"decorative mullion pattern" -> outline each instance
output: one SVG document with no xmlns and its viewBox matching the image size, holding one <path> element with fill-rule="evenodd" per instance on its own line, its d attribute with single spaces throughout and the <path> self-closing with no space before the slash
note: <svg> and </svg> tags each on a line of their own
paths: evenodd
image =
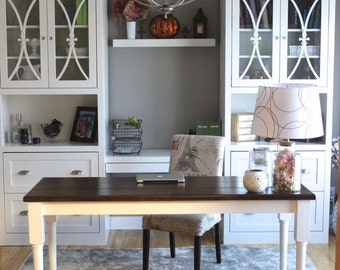
<svg viewBox="0 0 340 270">
<path fill-rule="evenodd" d="M 8 0 L 8 2 L 12 8 L 14 12 L 18 22 L 18 24 L 20 31 L 20 37 L 18 38 L 18 42 L 20 45 L 20 51 L 19 53 L 17 62 L 10 76 L 9 77 L 10 80 L 12 80 L 14 76 L 18 76 L 17 74 L 20 67 L 20 65 L 23 59 L 25 59 L 31 71 L 34 75 L 37 80 L 39 80 L 40 76 L 33 67 L 33 66 L 30 60 L 27 50 L 27 44 L 29 40 L 26 36 L 26 32 L 27 24 L 28 19 L 34 6 L 37 2 L 37 0 L 33 0 L 29 6 L 26 13 L 23 22 L 18 11 L 15 5 L 12 0 Z"/>
<path fill-rule="evenodd" d="M 309 57 L 307 49 L 307 45 L 310 40 L 310 38 L 307 34 L 308 24 L 311 17 L 311 15 L 315 8 L 319 0 L 314 0 L 313 4 L 309 10 L 307 15 L 305 21 L 304 20 L 300 10 L 295 1 L 296 0 L 291 0 L 299 19 L 302 31 L 301 36 L 299 39 L 301 46 L 301 50 L 297 61 L 294 67 L 288 77 L 288 79 L 291 79 L 300 65 L 303 58 L 305 58 L 308 64 L 308 66 L 311 71 L 315 77 L 317 79 L 321 79 L 320 78 L 312 64 Z"/>
<path fill-rule="evenodd" d="M 66 41 L 69 46 L 69 50 L 67 58 L 63 67 L 59 75 L 58 74 L 57 80 L 60 80 L 63 75 L 64 75 L 70 62 L 72 56 L 74 56 L 74 59 L 79 69 L 83 76 L 86 80 L 90 80 L 80 63 L 75 49 L 77 40 L 79 39 L 75 36 L 75 29 L 76 19 L 82 7 L 87 0 L 82 0 L 75 13 L 75 15 L 72 21 L 72 23 L 66 9 L 61 1 L 62 0 L 57 0 L 57 1 L 65 16 L 69 30 L 69 36 L 70 37 L 66 38 Z"/>
<path fill-rule="evenodd" d="M 253 27 L 253 35 L 250 39 L 251 42 L 253 46 L 251 56 L 247 65 L 240 78 L 243 78 L 248 72 L 254 60 L 256 55 L 262 69 L 265 73 L 268 78 L 271 79 L 272 77 L 269 72 L 267 68 L 263 62 L 259 48 L 260 43 L 262 39 L 262 38 L 259 34 L 259 30 L 260 22 L 265 11 L 267 7 L 270 2 L 270 0 L 266 0 L 266 1 L 262 7 L 259 14 L 257 18 L 256 19 L 254 15 L 251 8 L 246 0 L 242 0 L 242 1 L 248 12 L 250 16 L 252 25 Z"/>
</svg>

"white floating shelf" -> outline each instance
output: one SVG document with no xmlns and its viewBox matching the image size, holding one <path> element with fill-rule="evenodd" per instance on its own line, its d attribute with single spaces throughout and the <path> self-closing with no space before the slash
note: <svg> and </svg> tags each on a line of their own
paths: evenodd
<svg viewBox="0 0 340 270">
<path fill-rule="evenodd" d="M 111 46 L 115 48 L 132 47 L 215 47 L 216 45 L 216 40 L 214 39 L 113 39 L 112 42 Z"/>
</svg>

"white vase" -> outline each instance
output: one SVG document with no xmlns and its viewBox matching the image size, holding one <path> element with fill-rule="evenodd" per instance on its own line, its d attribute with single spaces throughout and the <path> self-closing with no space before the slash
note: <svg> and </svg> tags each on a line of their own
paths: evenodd
<svg viewBox="0 0 340 270">
<path fill-rule="evenodd" d="M 136 39 L 136 22 L 134 21 L 128 21 L 126 22 L 127 32 L 127 38 L 130 39 Z"/>
<path fill-rule="evenodd" d="M 268 181 L 267 173 L 261 170 L 254 169 L 252 170 L 247 170 L 244 175 L 243 180 L 243 184 L 246 189 L 251 192 L 262 192 L 266 189 Z"/>
</svg>

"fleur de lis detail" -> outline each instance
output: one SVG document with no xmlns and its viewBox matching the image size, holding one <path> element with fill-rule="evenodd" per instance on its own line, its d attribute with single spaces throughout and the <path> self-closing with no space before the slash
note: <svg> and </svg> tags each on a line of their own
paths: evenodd
<svg viewBox="0 0 340 270">
<path fill-rule="evenodd" d="M 78 38 L 74 37 L 74 35 L 70 35 L 70 37 L 66 39 L 67 42 L 70 47 L 74 47 L 75 46 L 77 41 L 78 41 Z"/>
<path fill-rule="evenodd" d="M 259 45 L 261 40 L 262 40 L 262 37 L 259 37 L 257 33 L 255 32 L 253 37 L 250 38 L 250 41 L 251 39 L 253 45 L 257 46 Z"/>
</svg>

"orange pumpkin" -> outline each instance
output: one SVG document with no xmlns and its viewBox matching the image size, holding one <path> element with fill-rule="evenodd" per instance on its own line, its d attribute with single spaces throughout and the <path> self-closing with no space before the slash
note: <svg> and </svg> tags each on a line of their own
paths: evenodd
<svg viewBox="0 0 340 270">
<path fill-rule="evenodd" d="M 178 20 L 172 15 L 168 15 L 166 19 L 165 20 L 164 15 L 158 15 L 151 20 L 150 26 L 150 30 L 152 35 L 157 38 L 171 38 L 175 36 L 179 31 L 180 28 Z"/>
</svg>

